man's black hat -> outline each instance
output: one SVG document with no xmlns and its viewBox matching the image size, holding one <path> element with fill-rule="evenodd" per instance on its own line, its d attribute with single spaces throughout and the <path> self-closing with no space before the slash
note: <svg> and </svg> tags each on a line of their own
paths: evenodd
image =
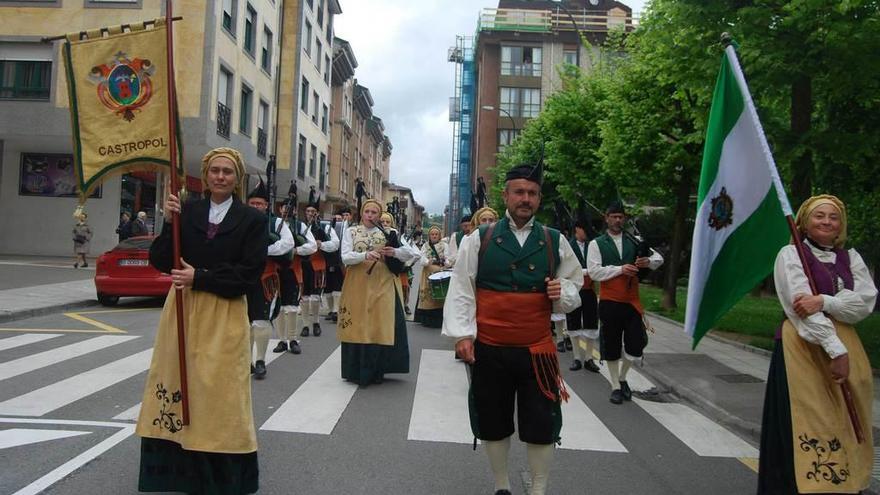
<svg viewBox="0 0 880 495">
<path fill-rule="evenodd" d="M 261 177 L 256 187 L 247 195 L 247 199 L 258 198 L 263 199 L 269 203 L 269 195 L 268 190 Z"/>
<path fill-rule="evenodd" d="M 316 191 L 315 192 L 314 186 L 311 186 L 309 197 L 309 201 L 306 207 L 312 207 L 320 211 L 320 198 Z"/>
<path fill-rule="evenodd" d="M 349 214 L 351 213 L 351 209 L 349 206 L 345 205 L 338 209 L 337 213 L 341 215 L 344 214 L 348 213 Z"/>
<path fill-rule="evenodd" d="M 464 215 L 461 219 L 460 223 L 470 223 L 472 217 L 469 215 Z"/>
<path fill-rule="evenodd" d="M 615 200 L 610 203 L 606 209 L 605 214 L 626 214 L 625 209 L 623 204 L 620 200 Z"/>
<path fill-rule="evenodd" d="M 543 184 L 543 160 L 541 160 L 536 164 L 520 164 L 508 171 L 505 177 L 505 181 L 508 181 L 518 179 L 525 179 L 539 184 L 539 185 Z"/>
</svg>

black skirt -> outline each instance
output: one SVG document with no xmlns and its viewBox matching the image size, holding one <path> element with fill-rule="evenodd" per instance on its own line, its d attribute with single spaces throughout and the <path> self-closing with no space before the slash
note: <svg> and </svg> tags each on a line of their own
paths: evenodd
<svg viewBox="0 0 880 495">
<path fill-rule="evenodd" d="M 409 354 L 407 332 L 404 312 L 399 298 L 395 296 L 394 341 L 393 345 L 349 343 L 341 342 L 342 366 L 341 374 L 343 379 L 357 383 L 364 386 L 381 381 L 385 373 L 409 373 Z"/>
<path fill-rule="evenodd" d="M 259 472 L 256 452 L 241 454 L 228 454 L 185 450 L 177 443 L 165 440 L 150 438 L 142 438 L 140 468 L 138 490 L 142 492 L 182 492 L 190 494 L 231 495 L 243 495 L 257 492 L 259 485 Z"/>
</svg>

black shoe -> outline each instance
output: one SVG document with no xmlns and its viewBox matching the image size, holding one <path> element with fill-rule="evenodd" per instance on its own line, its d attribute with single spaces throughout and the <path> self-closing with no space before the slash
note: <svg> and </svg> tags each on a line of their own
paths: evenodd
<svg viewBox="0 0 880 495">
<path fill-rule="evenodd" d="M 337 312 L 333 312 L 332 317 L 332 322 L 337 323 L 338 321 L 338 314 Z"/>
<path fill-rule="evenodd" d="M 318 323 L 314 323 L 313 325 L 313 329 L 312 334 L 316 337 L 320 336 L 322 332 L 320 325 Z"/>
<path fill-rule="evenodd" d="M 573 349 L 573 345 L 571 340 L 569 337 L 565 337 L 564 339 L 564 343 L 565 347 L 567 350 L 571 350 Z"/>
<path fill-rule="evenodd" d="M 302 328 L 301 335 L 303 337 L 307 337 L 310 335 L 310 331 L 308 327 L 307 326 Z"/>
<path fill-rule="evenodd" d="M 627 382 L 625 381 L 620 381 L 622 395 L 623 399 L 627 401 L 631 401 L 632 399 L 632 392 Z"/>
<path fill-rule="evenodd" d="M 565 345 L 563 341 L 561 341 L 557 343 L 557 350 L 559 353 L 563 353 L 567 351 L 566 350 Z"/>
<path fill-rule="evenodd" d="M 275 348 L 271 351 L 274 353 L 280 353 L 285 352 L 288 350 L 288 346 L 287 342 L 283 341 L 279 341 Z"/>
<path fill-rule="evenodd" d="M 583 368 L 580 360 L 576 359 L 575 359 L 569 368 L 570 371 L 577 371 Z"/>
<path fill-rule="evenodd" d="M 267 371 L 264 361 L 258 360 L 253 368 L 254 370 L 253 372 L 255 379 L 261 380 L 265 378 Z"/>
<path fill-rule="evenodd" d="M 73 266 L 75 267 L 73 268 L 79 268 L 79 264 L 77 263 L 76 262 Z"/>
<path fill-rule="evenodd" d="M 326 321 L 332 321 L 333 319 L 333 313 L 331 312 L 327 314 L 324 319 Z"/>
<path fill-rule="evenodd" d="M 495 493 L 495 495 L 512 495 L 510 491 L 505 489 L 500 489 L 502 490 L 497 490 Z"/>
<path fill-rule="evenodd" d="M 623 395 L 621 389 L 617 389 L 613 390 L 610 396 L 610 402 L 614 404 L 622 404 L 623 400 L 624 400 Z"/>
<path fill-rule="evenodd" d="M 599 373 L 600 369 L 598 365 L 591 359 L 590 359 L 586 361 L 585 360 L 584 366 L 583 366 L 585 370 L 591 372 L 595 373 Z"/>
<path fill-rule="evenodd" d="M 301 354 L 301 348 L 298 342 L 294 340 L 290 340 L 290 352 L 294 354 Z"/>
<path fill-rule="evenodd" d="M 250 366 L 250 374 L 254 374 L 255 370 L 255 367 L 252 363 Z"/>
<path fill-rule="evenodd" d="M 405 314 L 407 315 L 411 315 L 411 312 L 408 306 L 405 306 Z"/>
<path fill-rule="evenodd" d="M 84 267 L 88 267 L 89 266 L 88 263 L 84 263 L 80 266 Z"/>
</svg>

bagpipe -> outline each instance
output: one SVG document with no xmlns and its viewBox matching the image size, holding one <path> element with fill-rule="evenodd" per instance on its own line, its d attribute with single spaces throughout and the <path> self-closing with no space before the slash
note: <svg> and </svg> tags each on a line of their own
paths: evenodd
<svg viewBox="0 0 880 495">
<path fill-rule="evenodd" d="M 375 225 L 385 238 L 385 247 L 400 248 L 402 245 L 397 231 L 393 229 L 387 232 L 377 219 Z M 385 262 L 390 272 L 396 276 L 407 270 L 404 262 L 394 257 L 387 257 Z M 368 276 L 379 261 L 376 259 L 367 271 Z"/>
</svg>

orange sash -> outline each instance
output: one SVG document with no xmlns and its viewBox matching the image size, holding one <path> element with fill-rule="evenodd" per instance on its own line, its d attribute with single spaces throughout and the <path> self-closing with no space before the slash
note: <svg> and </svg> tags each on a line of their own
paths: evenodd
<svg viewBox="0 0 880 495">
<path fill-rule="evenodd" d="M 280 290 L 280 278 L 278 273 L 279 265 L 270 259 L 267 259 L 265 264 L 263 273 L 261 276 L 261 281 L 265 298 L 267 302 L 273 300 L 278 294 Z"/>
<path fill-rule="evenodd" d="M 541 392 L 550 400 L 557 401 L 561 399 L 567 401 L 569 396 L 561 376 L 556 350 L 550 331 L 550 317 L 552 310 L 552 303 L 545 293 L 529 293 L 503 292 L 477 288 L 477 338 L 480 342 L 490 345 L 512 347 L 527 347 L 531 355 L 533 368 Z M 559 394 L 554 393 L 551 386 L 554 382 L 558 386 Z"/>
<path fill-rule="evenodd" d="M 637 277 L 629 277 L 622 275 L 600 283 L 600 292 L 599 299 L 631 304 L 640 314 L 644 314 L 644 310 L 639 297 L 639 283 Z"/>
</svg>

